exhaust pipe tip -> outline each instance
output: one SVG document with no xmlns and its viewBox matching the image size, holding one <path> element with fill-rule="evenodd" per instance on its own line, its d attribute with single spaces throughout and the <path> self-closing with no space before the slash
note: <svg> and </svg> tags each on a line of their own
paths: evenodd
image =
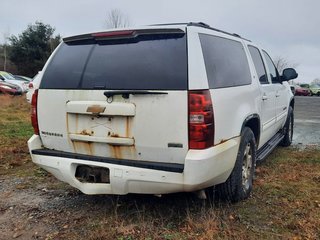
<svg viewBox="0 0 320 240">
<path fill-rule="evenodd" d="M 193 192 L 197 197 L 198 199 L 205 200 L 207 199 L 207 196 L 205 190 L 201 190 Z"/>
</svg>

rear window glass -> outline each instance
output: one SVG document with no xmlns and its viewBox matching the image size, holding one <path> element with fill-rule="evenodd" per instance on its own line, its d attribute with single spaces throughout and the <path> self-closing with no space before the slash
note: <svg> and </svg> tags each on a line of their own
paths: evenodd
<svg viewBox="0 0 320 240">
<path fill-rule="evenodd" d="M 247 58 L 243 46 L 240 42 L 219 37 L 203 34 L 199 34 L 204 58 L 209 85 L 210 88 L 220 88 L 247 85 L 251 83 L 251 76 L 250 72 Z"/>
<path fill-rule="evenodd" d="M 105 42 L 83 45 L 70 45 L 63 43 L 49 64 L 44 74 L 40 88 L 47 89 L 94 89 L 129 90 L 186 90 L 188 85 L 187 78 L 187 50 L 185 36 L 181 37 L 170 36 L 165 38 L 161 36 L 156 35 L 151 38 L 144 40 L 132 42 L 126 42 L 107 44 Z"/>
</svg>

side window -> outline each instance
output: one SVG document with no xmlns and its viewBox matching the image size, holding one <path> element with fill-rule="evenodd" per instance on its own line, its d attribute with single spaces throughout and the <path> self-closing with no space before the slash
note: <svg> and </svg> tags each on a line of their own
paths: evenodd
<svg viewBox="0 0 320 240">
<path fill-rule="evenodd" d="M 264 51 L 263 52 L 264 56 L 266 60 L 266 65 L 267 63 L 270 72 L 270 76 L 272 81 L 272 83 L 280 83 L 279 76 L 278 72 L 272 60 L 268 54 Z"/>
<path fill-rule="evenodd" d="M 256 47 L 250 46 L 248 46 L 250 52 L 255 68 L 258 75 L 259 80 L 261 84 L 267 84 L 269 83 L 268 80 L 264 64 L 262 58 L 262 57 L 259 51 Z"/>
<path fill-rule="evenodd" d="M 199 34 L 207 74 L 210 88 L 220 88 L 247 85 L 251 83 L 251 76 L 248 63 L 247 57 L 241 42 L 205 34 Z"/>
</svg>

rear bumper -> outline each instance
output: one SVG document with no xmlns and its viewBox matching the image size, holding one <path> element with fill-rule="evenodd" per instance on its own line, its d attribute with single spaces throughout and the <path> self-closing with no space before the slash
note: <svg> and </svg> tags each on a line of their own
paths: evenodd
<svg viewBox="0 0 320 240">
<path fill-rule="evenodd" d="M 214 147 L 204 150 L 189 150 L 185 159 L 184 168 L 179 172 L 179 165 L 167 165 L 163 168 L 157 164 L 159 166 L 145 165 L 141 166 L 133 164 L 117 164 L 117 162 L 107 161 L 95 161 L 94 159 L 86 160 L 84 156 L 76 157 L 71 154 L 67 155 L 59 155 L 57 151 L 50 151 L 54 154 L 43 154 L 43 152 L 37 150 L 41 149 L 42 144 L 39 136 L 35 135 L 28 140 L 28 145 L 32 160 L 37 165 L 51 173 L 60 180 L 66 182 L 86 194 L 126 194 L 131 193 L 154 194 L 163 194 L 177 192 L 187 192 L 194 191 L 224 182 L 229 176 L 234 166 L 239 145 L 240 137 L 236 137 Z M 75 176 L 75 172 L 78 165 L 85 165 L 108 168 L 110 171 L 110 184 L 100 183 L 84 183 L 79 181 Z M 177 167 L 172 170 L 170 166 Z"/>
</svg>

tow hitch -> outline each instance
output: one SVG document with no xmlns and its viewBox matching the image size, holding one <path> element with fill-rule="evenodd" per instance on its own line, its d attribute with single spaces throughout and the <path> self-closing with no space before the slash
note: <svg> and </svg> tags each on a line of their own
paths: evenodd
<svg viewBox="0 0 320 240">
<path fill-rule="evenodd" d="M 110 179 L 109 170 L 108 168 L 96 167 L 94 167 L 86 165 L 79 165 L 78 167 L 77 165 L 75 176 L 80 182 L 85 183 L 110 183 Z"/>
</svg>

